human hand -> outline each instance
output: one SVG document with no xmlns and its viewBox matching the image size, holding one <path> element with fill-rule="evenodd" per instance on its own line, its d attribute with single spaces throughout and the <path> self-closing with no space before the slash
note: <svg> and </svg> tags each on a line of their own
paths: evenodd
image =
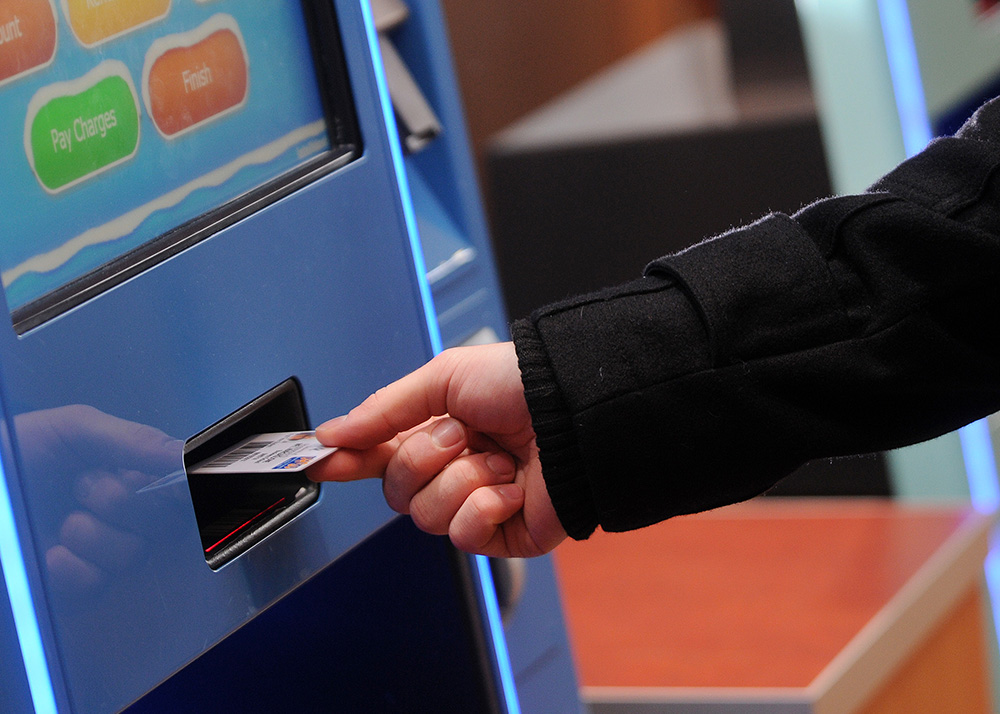
<svg viewBox="0 0 1000 714">
<path fill-rule="evenodd" d="M 386 502 L 396 511 L 409 514 L 419 528 L 433 534 L 448 535 L 457 548 L 496 557 L 532 557 L 548 552 L 566 537 L 546 490 L 513 343 L 448 349 L 414 372 L 378 391 L 345 416 L 320 425 L 315 432 L 321 443 L 341 448 L 308 471 L 312 479 L 344 481 L 381 476 Z"/>
<path fill-rule="evenodd" d="M 147 545 L 139 534 L 150 520 L 161 522 L 170 511 L 162 501 L 176 495 L 165 489 L 138 499 L 135 492 L 182 463 L 183 443 L 154 428 L 124 420 L 84 405 L 71 405 L 17 415 L 15 421 L 27 475 L 50 489 L 51 522 L 44 523 L 45 561 L 53 586 L 71 595 L 94 593 L 113 579 L 128 572 L 141 557 Z"/>
</svg>

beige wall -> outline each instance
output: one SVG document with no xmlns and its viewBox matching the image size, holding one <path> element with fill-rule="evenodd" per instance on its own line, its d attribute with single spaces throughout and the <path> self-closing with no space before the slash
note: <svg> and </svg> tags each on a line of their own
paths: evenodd
<svg viewBox="0 0 1000 714">
<path fill-rule="evenodd" d="M 716 0 L 443 0 L 474 150 L 480 157 L 485 140 L 493 133 L 607 65 L 674 28 L 697 19 L 716 16 Z"/>
</svg>

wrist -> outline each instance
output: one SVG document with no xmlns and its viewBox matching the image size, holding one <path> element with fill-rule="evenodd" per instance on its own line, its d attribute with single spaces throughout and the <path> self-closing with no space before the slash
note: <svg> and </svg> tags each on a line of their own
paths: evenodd
<svg viewBox="0 0 1000 714">
<path fill-rule="evenodd" d="M 535 434 L 544 481 L 557 516 L 565 532 L 574 539 L 586 539 L 597 527 L 598 519 L 571 417 L 559 388 L 542 340 L 529 320 L 521 320 L 512 325 L 511 332 L 517 354 L 523 387 Z"/>
</svg>

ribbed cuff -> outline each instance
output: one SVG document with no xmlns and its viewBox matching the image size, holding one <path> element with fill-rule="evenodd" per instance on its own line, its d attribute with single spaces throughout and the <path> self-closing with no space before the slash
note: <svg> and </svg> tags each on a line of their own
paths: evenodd
<svg viewBox="0 0 1000 714">
<path fill-rule="evenodd" d="M 517 354 L 527 403 L 530 411 L 546 487 L 562 526 L 570 537 L 579 540 L 588 538 L 598 526 L 598 516 L 570 414 L 560 391 L 543 343 L 533 324 L 527 319 L 512 323 L 511 332 Z"/>
</svg>

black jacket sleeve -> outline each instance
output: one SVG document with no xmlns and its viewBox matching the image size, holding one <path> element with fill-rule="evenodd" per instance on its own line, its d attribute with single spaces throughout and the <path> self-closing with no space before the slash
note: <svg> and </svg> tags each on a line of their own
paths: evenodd
<svg viewBox="0 0 1000 714">
<path fill-rule="evenodd" d="M 641 280 L 549 306 L 512 326 L 546 482 L 560 519 L 571 536 L 583 539 L 599 525 L 608 531 L 630 530 L 673 516 L 729 504 L 759 494 L 807 460 L 891 448 L 932 438 L 1000 408 L 1000 99 L 985 105 L 956 136 L 937 140 L 860 195 L 821 200 L 790 216 L 777 214 L 650 263 Z"/>
</svg>

